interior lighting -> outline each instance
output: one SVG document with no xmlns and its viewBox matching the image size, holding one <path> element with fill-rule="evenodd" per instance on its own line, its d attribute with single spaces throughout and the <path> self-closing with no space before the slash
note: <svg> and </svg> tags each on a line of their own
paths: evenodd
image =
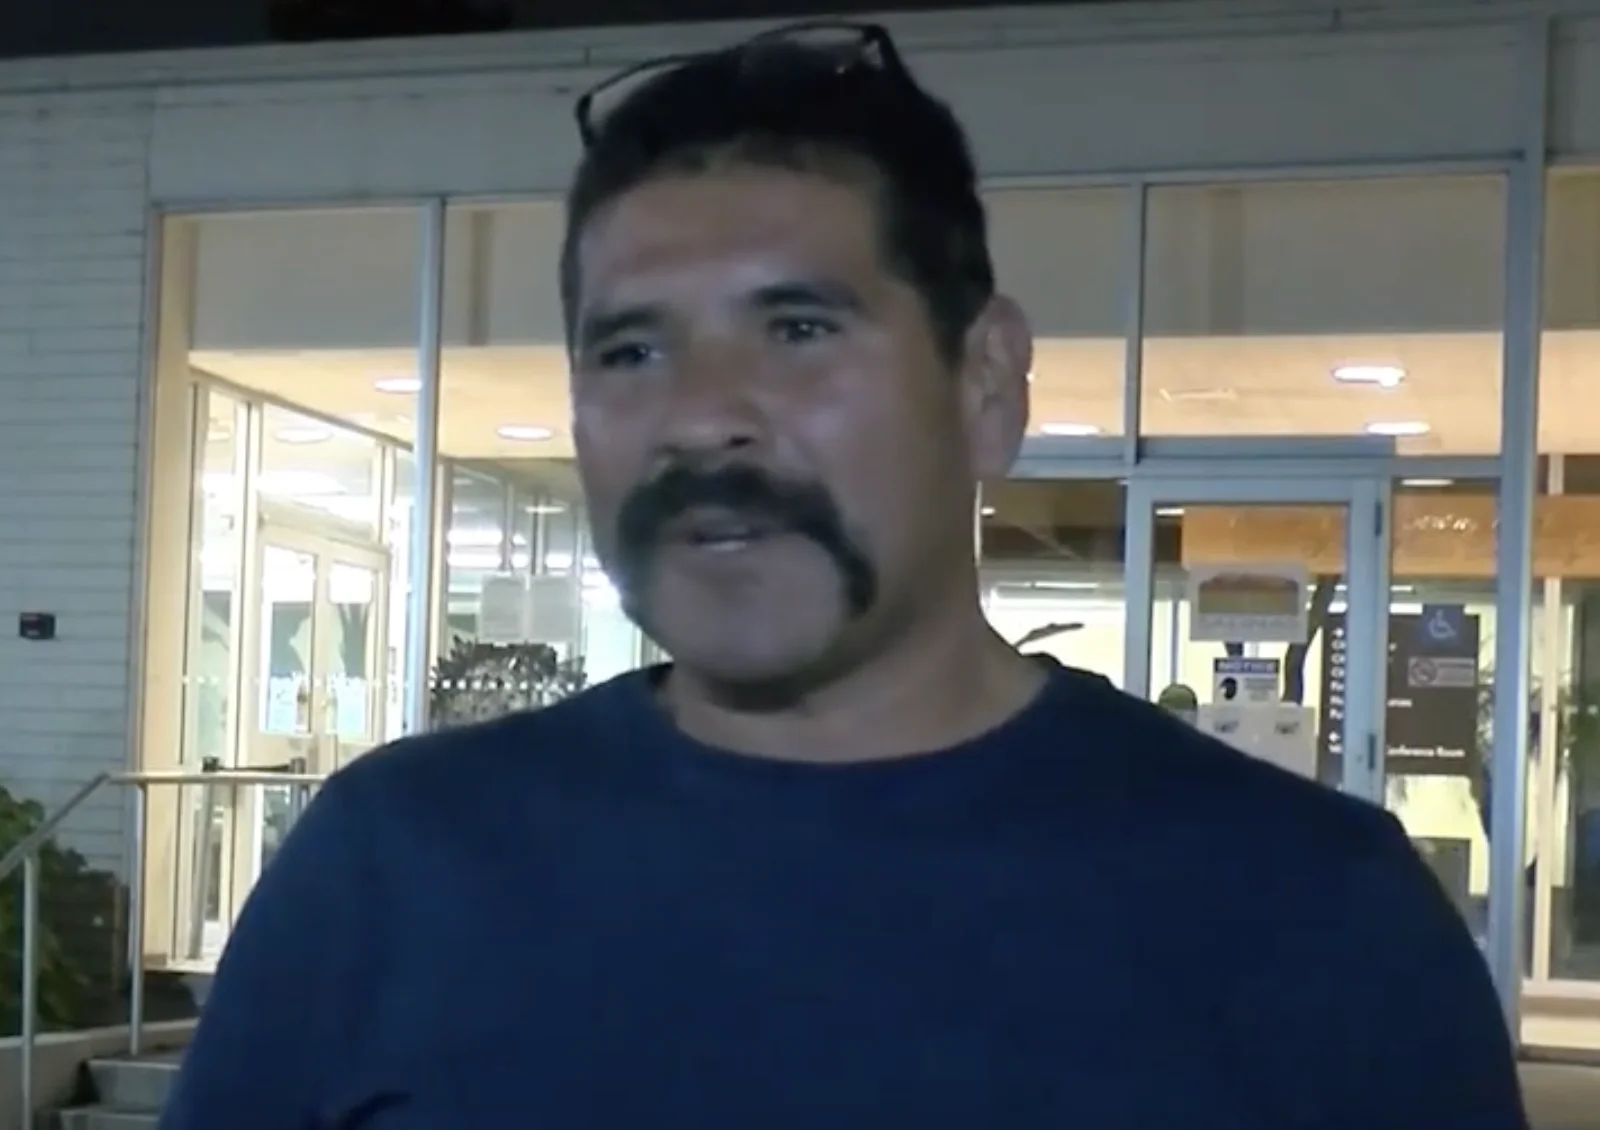
<svg viewBox="0 0 1600 1130">
<path fill-rule="evenodd" d="M 1370 385 L 1383 388 L 1396 388 L 1403 382 L 1406 376 L 1406 369 L 1396 365 L 1352 364 L 1335 367 L 1332 374 L 1335 380 L 1341 383 Z"/>
<path fill-rule="evenodd" d="M 1368 424 L 1365 430 L 1370 435 L 1401 438 L 1424 436 L 1432 430 L 1426 422 L 1413 420 L 1396 420 L 1394 421 L 1378 421 Z"/>
<path fill-rule="evenodd" d="M 552 429 L 536 425 L 505 425 L 497 429 L 497 434 L 500 438 L 512 441 L 525 442 L 536 442 L 551 439 L 554 434 Z"/>
</svg>

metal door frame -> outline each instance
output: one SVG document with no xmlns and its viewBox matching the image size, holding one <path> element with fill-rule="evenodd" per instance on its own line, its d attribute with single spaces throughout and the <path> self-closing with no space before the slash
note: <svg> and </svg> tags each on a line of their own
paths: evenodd
<svg viewBox="0 0 1600 1130">
<path fill-rule="evenodd" d="M 258 516 L 251 546 L 252 582 L 242 603 L 243 633 L 241 720 L 229 767 L 255 768 L 249 752 L 259 739 L 261 723 L 263 596 L 266 581 L 265 554 L 270 547 L 308 555 L 313 564 L 313 586 L 309 612 L 311 624 L 311 726 L 308 771 L 325 773 L 330 768 L 322 764 L 328 703 L 324 680 L 328 666 L 326 650 L 330 645 L 326 625 L 336 613 L 330 590 L 332 565 L 344 564 L 368 570 L 375 576 L 369 644 L 373 673 L 368 686 L 368 714 L 374 734 L 381 736 L 387 701 L 387 618 L 390 554 L 385 547 L 354 534 L 335 519 L 304 521 L 297 513 L 283 510 Z M 259 872 L 261 826 L 258 809 L 264 799 L 262 786 L 220 786 L 230 794 L 222 806 L 220 880 L 222 887 L 220 906 L 225 933 L 232 927 Z M 204 961 L 210 957 L 204 944 L 208 922 L 203 912 L 203 887 L 209 883 L 209 823 L 205 823 L 193 867 L 195 889 L 189 905 L 191 946 Z M 208 796 L 202 810 L 210 811 L 216 801 Z"/>
<path fill-rule="evenodd" d="M 1342 505 L 1347 509 L 1346 564 L 1346 637 L 1351 657 L 1344 722 L 1343 790 L 1381 805 L 1384 801 L 1384 728 L 1387 693 L 1391 475 L 1388 466 L 1366 460 L 1344 462 L 1313 458 L 1293 460 L 1204 460 L 1143 467 L 1128 483 L 1125 544 L 1126 604 L 1124 690 L 1142 698 L 1150 698 L 1153 618 L 1155 593 L 1154 530 L 1157 507 L 1188 505 Z"/>
</svg>

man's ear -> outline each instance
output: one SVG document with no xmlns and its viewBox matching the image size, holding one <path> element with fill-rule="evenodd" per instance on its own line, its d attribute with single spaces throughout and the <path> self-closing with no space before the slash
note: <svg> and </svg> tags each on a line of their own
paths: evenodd
<svg viewBox="0 0 1600 1130">
<path fill-rule="evenodd" d="M 965 339 L 963 375 L 963 409 L 972 470 L 980 481 L 1007 478 L 1018 456 L 1029 418 L 1029 377 L 1033 361 L 1033 335 L 1026 314 L 1012 298 L 996 294 L 970 326 Z"/>
</svg>

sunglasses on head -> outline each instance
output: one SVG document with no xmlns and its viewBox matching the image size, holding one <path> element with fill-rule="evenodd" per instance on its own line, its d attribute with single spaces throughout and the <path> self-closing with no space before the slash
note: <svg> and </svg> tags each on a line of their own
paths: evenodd
<svg viewBox="0 0 1600 1130">
<path fill-rule="evenodd" d="M 713 50 L 665 56 L 633 65 L 596 84 L 578 99 L 574 110 L 580 137 L 585 149 L 595 145 L 607 116 L 651 80 L 684 65 L 710 57 L 725 56 L 742 63 L 757 64 L 767 49 L 800 49 L 833 61 L 835 74 L 844 77 L 868 67 L 897 77 L 908 74 L 887 30 L 876 24 L 829 21 L 810 21 L 773 28 L 734 45 Z"/>
</svg>

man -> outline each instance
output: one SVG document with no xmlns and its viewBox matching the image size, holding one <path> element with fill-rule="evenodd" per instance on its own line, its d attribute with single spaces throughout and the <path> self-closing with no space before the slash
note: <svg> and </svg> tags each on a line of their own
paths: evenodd
<svg viewBox="0 0 1600 1130">
<path fill-rule="evenodd" d="M 1006 475 L 1025 432 L 1031 339 L 1024 313 L 994 287 L 973 163 L 957 122 L 910 77 L 880 28 L 809 27 L 622 75 L 579 103 L 584 158 L 571 191 L 564 273 L 575 441 L 599 550 L 633 617 L 675 659 L 529 715 L 409 740 L 359 762 L 328 783 L 272 864 L 239 923 L 163 1125 L 169 1130 L 488 1130 L 822 1130 L 1520 1130 L 1524 1125 L 1510 1045 L 1482 961 L 1396 823 L 1380 812 L 1236 754 L 1096 678 L 1019 654 L 989 629 L 979 603 L 971 536 L 976 484 Z"/>
</svg>

